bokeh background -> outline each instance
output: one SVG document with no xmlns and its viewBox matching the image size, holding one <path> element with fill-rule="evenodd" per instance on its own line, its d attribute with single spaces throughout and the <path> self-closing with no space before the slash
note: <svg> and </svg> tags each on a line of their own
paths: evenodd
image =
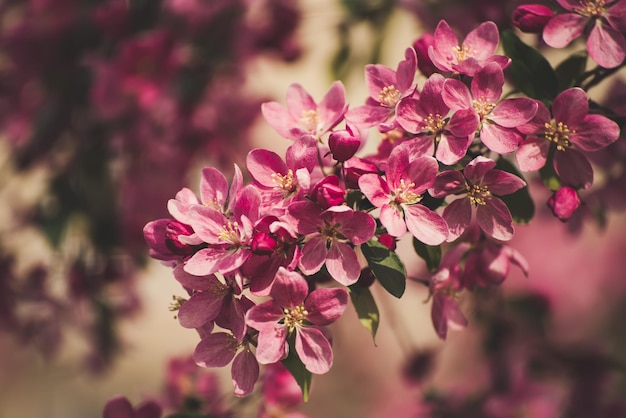
<svg viewBox="0 0 626 418">
<path fill-rule="evenodd" d="M 461 34 L 490 18 L 505 27 L 517 2 L 483 1 L 299 0 L 119 0 L 5 0 L 0 3 L 0 311 L 0 418 L 98 418 L 107 399 L 122 393 L 134 403 L 163 396 L 168 360 L 189 355 L 199 340 L 195 331 L 182 328 L 168 308 L 173 296 L 183 292 L 167 267 L 149 259 L 141 230 L 147 221 L 167 216 L 166 203 L 181 187 L 197 188 L 201 166 L 217 166 L 230 176 L 233 162 L 242 165 L 247 151 L 258 146 L 282 153 L 288 145 L 260 116 L 260 103 L 270 100 L 283 101 L 288 86 L 297 81 L 319 101 L 335 78 L 343 80 L 351 104 L 360 105 L 367 97 L 362 66 L 375 61 L 394 68 L 408 46 L 443 17 Z M 625 417 L 626 307 L 626 220 L 623 195 L 614 192 L 603 215 L 565 224 L 554 218 L 544 203 L 550 195 L 540 188 L 530 189 L 538 209 L 532 224 L 518 226 L 512 244 L 531 264 L 528 278 L 514 267 L 503 286 L 465 300 L 462 306 L 471 324 L 440 342 L 431 326 L 427 288 L 412 282 L 400 301 L 376 286 L 372 290 L 381 311 L 381 327 L 374 344 L 351 307 L 333 328 L 335 363 L 328 375 L 315 376 L 310 402 L 297 408 L 310 417 L 458 416 L 535 417 L 568 416 Z M 590 93 L 597 101 L 626 98 L 626 90 L 614 81 L 624 76 L 622 71 Z M 411 276 L 427 275 L 424 263 L 413 254 L 410 241 L 402 241 L 400 251 Z M 221 402 L 235 405 L 228 370 L 217 370 Z M 254 416 L 258 396 L 238 405 L 236 416 Z M 375 150 L 375 137 L 362 152 Z M 559 54 L 547 50 L 548 57 L 558 61 Z M 626 182 L 616 188 L 626 193 Z"/>
</svg>

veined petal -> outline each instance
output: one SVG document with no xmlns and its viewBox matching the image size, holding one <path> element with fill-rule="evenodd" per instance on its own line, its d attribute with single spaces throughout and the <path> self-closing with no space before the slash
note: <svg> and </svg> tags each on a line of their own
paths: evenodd
<svg viewBox="0 0 626 418">
<path fill-rule="evenodd" d="M 526 98 L 512 98 L 504 100 L 496 105 L 490 114 L 488 119 L 503 127 L 510 128 L 514 128 L 530 121 L 535 115 L 537 113 L 538 105 L 534 100 Z"/>
<path fill-rule="evenodd" d="M 473 139 L 473 135 L 465 137 L 458 137 L 445 133 L 441 135 L 435 155 L 437 159 L 444 164 L 449 165 L 454 165 L 464 157 L 467 151 L 467 150 Z"/>
<path fill-rule="evenodd" d="M 597 151 L 604 148 L 614 142 L 619 138 L 620 129 L 618 124 L 604 116 L 596 114 L 589 114 L 584 117 L 583 123 L 579 125 L 576 133 L 570 136 L 571 141 L 584 151 Z"/>
<path fill-rule="evenodd" d="M 448 235 L 448 226 L 445 220 L 435 212 L 420 204 L 410 205 L 411 206 L 403 205 L 405 216 L 406 226 L 413 236 L 425 244 L 430 245 L 439 245 L 447 239 Z"/>
<path fill-rule="evenodd" d="M 309 135 L 304 135 L 294 141 L 292 145 L 288 147 L 285 158 L 287 167 L 296 172 L 301 168 L 305 168 L 310 173 L 317 164 L 317 160 L 318 150 L 315 137 Z"/>
<path fill-rule="evenodd" d="M 340 233 L 355 245 L 360 245 L 368 241 L 375 234 L 376 223 L 372 216 L 365 212 L 355 211 L 349 211 L 351 212 L 337 213 L 334 218 L 340 223 L 339 230 Z"/>
<path fill-rule="evenodd" d="M 347 306 L 349 297 L 348 293 L 344 289 L 336 288 L 319 288 L 310 293 L 305 302 L 304 306 L 309 313 L 306 319 L 313 324 L 321 326 L 328 325 L 338 319 L 343 313 Z"/>
<path fill-rule="evenodd" d="M 483 156 L 478 156 L 468 163 L 464 170 L 464 174 L 467 179 L 473 184 L 477 184 L 482 183 L 482 179 L 489 171 L 493 170 L 496 164 L 495 161 Z"/>
<path fill-rule="evenodd" d="M 359 188 L 371 203 L 376 207 L 380 207 L 386 204 L 390 201 L 390 191 L 386 181 L 376 174 L 363 174 L 358 181 Z"/>
<path fill-rule="evenodd" d="M 310 275 L 319 271 L 326 260 L 328 252 L 326 245 L 326 240 L 319 237 L 315 237 L 304 244 L 302 251 L 302 256 L 299 261 L 299 267 L 305 275 Z"/>
<path fill-rule="evenodd" d="M 193 355 L 193 359 L 200 367 L 223 367 L 231 362 L 236 352 L 237 342 L 233 336 L 226 333 L 220 332 L 205 336 L 198 344 L 195 349 Z"/>
<path fill-rule="evenodd" d="M 405 59 L 398 64 L 396 75 L 398 85 L 396 87 L 401 93 L 406 94 L 407 90 L 409 90 L 413 84 L 415 76 L 417 69 L 417 56 L 416 51 L 411 47 L 405 48 Z"/>
<path fill-rule="evenodd" d="M 330 275 L 341 284 L 348 286 L 355 283 L 359 277 L 361 268 L 354 250 L 348 244 L 335 240 L 332 243 L 326 257 L 326 267 Z"/>
<path fill-rule="evenodd" d="M 330 130 L 342 120 L 347 110 L 348 106 L 346 102 L 346 95 L 344 85 L 339 81 L 335 81 L 322 99 L 318 107 L 318 115 L 322 122 L 321 133 Z"/>
<path fill-rule="evenodd" d="M 218 270 L 218 263 L 223 259 L 223 251 L 217 251 L 213 248 L 204 248 L 195 253 L 184 265 L 185 272 L 197 276 L 207 276 L 216 273 Z"/>
<path fill-rule="evenodd" d="M 520 169 L 525 172 L 532 171 L 536 171 L 542 168 L 546 164 L 549 148 L 549 142 L 543 138 L 535 136 L 527 137 L 527 140 L 520 145 L 516 153 L 516 160 Z"/>
<path fill-rule="evenodd" d="M 471 109 L 457 110 L 451 117 L 445 128 L 456 137 L 462 137 L 471 136 L 472 138 L 479 124 L 479 118 L 475 110 L 472 107 Z"/>
<path fill-rule="evenodd" d="M 223 207 L 226 202 L 228 191 L 228 182 L 222 172 L 212 167 L 207 167 L 202 170 L 202 175 L 200 183 L 200 199 L 203 204 L 212 206 L 216 209 Z"/>
<path fill-rule="evenodd" d="M 278 323 L 285 315 L 281 306 L 273 300 L 270 300 L 250 308 L 246 314 L 246 325 L 259 331 L 266 331 L 270 333 L 274 331 Z"/>
<path fill-rule="evenodd" d="M 477 221 L 480 228 L 488 235 L 498 240 L 507 241 L 513 237 L 514 231 L 512 217 L 508 208 L 500 199 L 496 198 L 486 199 L 485 205 L 479 205 L 477 208 Z"/>
<path fill-rule="evenodd" d="M 626 43 L 623 34 L 607 25 L 604 25 L 600 19 L 596 19 L 595 25 L 591 31 L 587 40 L 587 49 L 591 58 L 602 67 L 607 68 L 615 68 L 622 64 L 626 55 Z"/>
<path fill-rule="evenodd" d="M 433 186 L 439 167 L 436 159 L 429 156 L 422 156 L 412 161 L 406 169 L 406 174 L 403 176 L 406 184 L 414 183 L 413 192 L 421 195 L 428 189 Z"/>
<path fill-rule="evenodd" d="M 255 181 L 267 188 L 273 188 L 277 186 L 276 178 L 276 174 L 280 174 L 282 176 L 286 175 L 288 170 L 286 164 L 279 155 L 269 150 L 261 149 L 254 149 L 248 153 L 246 161 L 246 166 L 250 174 Z"/>
<path fill-rule="evenodd" d="M 315 203 L 308 201 L 299 201 L 291 204 L 288 208 L 288 212 L 293 221 L 293 226 L 296 231 L 301 234 L 306 235 L 318 232 L 323 223 L 322 219 L 320 218 L 321 208 Z"/>
<path fill-rule="evenodd" d="M 182 327 L 189 328 L 198 328 L 207 323 L 215 319 L 219 313 L 224 301 L 224 296 L 217 296 L 211 291 L 205 292 L 197 292 L 192 295 L 189 300 L 182 304 L 178 312 L 178 320 Z"/>
<path fill-rule="evenodd" d="M 515 130 L 488 123 L 483 123 L 480 135 L 481 142 L 492 151 L 502 154 L 506 154 L 515 151 L 518 147 L 522 139 L 521 135 L 516 132 Z"/>
<path fill-rule="evenodd" d="M 305 279 L 298 273 L 294 271 L 289 271 L 283 267 L 280 267 L 277 272 L 274 282 L 271 289 L 270 294 L 278 304 L 284 308 L 292 309 L 302 304 L 304 301 L 308 293 L 308 285 Z"/>
<path fill-rule="evenodd" d="M 477 72 L 471 83 L 471 93 L 474 98 L 478 100 L 483 100 L 490 104 L 495 103 L 499 100 L 502 93 L 502 89 L 505 81 L 502 68 L 496 63 L 492 62 L 484 66 L 481 70 Z"/>
<path fill-rule="evenodd" d="M 464 175 L 459 170 L 445 170 L 438 174 L 432 187 L 432 189 L 428 191 L 433 197 L 438 198 L 444 197 L 448 195 L 462 192 L 466 190 L 466 183 Z"/>
<path fill-rule="evenodd" d="M 333 362 L 333 354 L 331 345 L 325 335 L 318 329 L 314 327 L 301 327 L 296 335 L 295 348 L 298 356 L 309 372 L 317 374 L 323 374 L 329 371 Z"/>
<path fill-rule="evenodd" d="M 412 98 L 404 98 L 398 103 L 396 110 L 396 120 L 399 125 L 408 132 L 413 133 L 417 133 L 421 131 L 423 117 L 419 111 L 419 100 Z"/>
<path fill-rule="evenodd" d="M 257 360 L 253 353 L 249 349 L 245 349 L 235 356 L 231 369 L 231 375 L 234 388 L 234 395 L 238 397 L 244 397 L 250 394 L 253 390 L 255 384 L 259 376 L 259 365 Z"/>
<path fill-rule="evenodd" d="M 445 207 L 442 215 L 448 226 L 448 234 L 447 241 L 452 242 L 464 233 L 471 223 L 472 213 L 472 209 L 471 204 L 468 198 L 464 197 L 455 200 Z"/>
<path fill-rule="evenodd" d="M 511 173 L 502 170 L 494 169 L 486 173 L 483 179 L 483 185 L 488 186 L 490 192 L 499 196 L 507 195 L 513 193 L 526 186 L 526 182 L 519 177 Z"/>
<path fill-rule="evenodd" d="M 190 289 L 199 290 L 205 290 L 209 288 L 216 281 L 220 282 L 215 275 L 200 276 L 196 276 L 188 273 L 184 271 L 184 264 L 180 264 L 173 269 L 173 274 L 176 280 L 180 283 L 185 287 Z"/>
<path fill-rule="evenodd" d="M 573 13 L 566 13 L 564 14 L 554 16 L 547 24 L 544 28 L 543 33 L 543 39 L 548 45 L 554 48 L 564 48 L 572 41 L 582 35 L 585 25 L 589 18 Z"/>
<path fill-rule="evenodd" d="M 284 359 L 287 355 L 288 346 L 286 341 L 288 330 L 284 325 L 279 324 L 275 324 L 273 329 L 265 329 L 259 332 L 258 337 L 258 342 L 256 350 L 256 358 L 260 364 L 271 364 Z"/>
<path fill-rule="evenodd" d="M 492 56 L 497 48 L 499 40 L 499 32 L 495 23 L 491 21 L 487 21 L 482 23 L 476 28 L 469 32 L 463 42 L 463 46 L 474 52 L 473 56 L 478 60 L 483 61 Z"/>
<path fill-rule="evenodd" d="M 282 137 L 289 139 L 295 139 L 292 134 L 291 130 L 295 127 L 296 123 L 287 110 L 283 106 L 276 102 L 266 102 L 261 105 L 261 111 L 263 116 L 270 126 L 276 130 Z"/>
<path fill-rule="evenodd" d="M 589 107 L 587 94 L 581 88 L 575 87 L 566 90 L 559 94 L 555 99 L 552 106 L 553 115 L 556 122 L 562 122 L 572 128 L 577 128 L 589 111 Z"/>
<path fill-rule="evenodd" d="M 451 69 L 451 52 L 460 45 L 458 39 L 450 27 L 445 20 L 441 20 L 438 24 L 433 34 L 434 37 L 433 44 L 429 49 L 429 55 L 435 66 L 441 70 L 448 71 Z"/>
<path fill-rule="evenodd" d="M 225 241 L 218 236 L 223 230 L 224 226 L 228 223 L 228 219 L 220 212 L 214 209 L 205 206 L 195 205 L 189 209 L 189 217 L 190 225 L 198 236 L 205 242 L 211 244 L 220 244 Z"/>
<path fill-rule="evenodd" d="M 564 151 L 556 153 L 554 159 L 554 168 L 556 172 L 565 184 L 577 188 L 587 188 L 591 186 L 593 182 L 593 168 L 585 156 L 581 153 L 573 149 L 568 149 Z"/>
<path fill-rule="evenodd" d="M 406 224 L 399 209 L 395 206 L 392 206 L 388 204 L 384 204 L 381 208 L 380 215 L 379 217 L 382 224 L 387 230 L 390 235 L 395 237 L 399 237 L 403 236 L 406 232 Z"/>
<path fill-rule="evenodd" d="M 292 83 L 287 90 L 286 102 L 287 108 L 291 116 L 294 120 L 299 121 L 305 112 L 317 109 L 317 104 L 307 91 L 298 83 Z"/>
<path fill-rule="evenodd" d="M 392 85 L 398 89 L 397 83 L 396 72 L 392 69 L 381 64 L 368 64 L 365 68 L 365 73 L 366 83 L 370 97 L 378 102 L 379 95 L 382 89 Z"/>
<path fill-rule="evenodd" d="M 443 85 L 442 96 L 444 102 L 453 111 L 472 108 L 472 97 L 469 90 L 465 84 L 459 80 L 455 79 L 446 79 Z"/>
</svg>

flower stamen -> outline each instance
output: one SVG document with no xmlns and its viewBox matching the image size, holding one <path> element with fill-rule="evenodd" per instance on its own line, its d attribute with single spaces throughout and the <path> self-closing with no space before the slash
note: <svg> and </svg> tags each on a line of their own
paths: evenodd
<svg viewBox="0 0 626 418">
<path fill-rule="evenodd" d="M 568 126 L 562 122 L 557 122 L 553 120 L 551 123 L 546 122 L 543 126 L 547 129 L 544 134 L 545 139 L 556 144 L 556 149 L 559 151 L 563 151 L 567 148 L 571 146 L 570 138 L 570 134 L 574 134 L 577 132 L 574 130 L 570 130 Z"/>
<path fill-rule="evenodd" d="M 321 120 L 320 119 L 316 109 L 310 109 L 308 110 L 303 110 L 301 116 L 300 121 L 308 131 L 316 131 Z"/>
<path fill-rule="evenodd" d="M 468 195 L 467 196 L 470 200 L 471 204 L 475 206 L 482 206 L 486 205 L 486 201 L 491 199 L 491 193 L 488 188 L 488 186 L 472 185 L 467 185 L 466 187 L 468 191 Z"/>
<path fill-rule="evenodd" d="M 384 87 L 379 94 L 378 100 L 382 106 L 387 107 L 393 107 L 397 104 L 401 97 L 401 93 L 394 85 L 390 85 Z"/>
<path fill-rule="evenodd" d="M 285 325 L 288 329 L 290 333 L 297 327 L 303 326 L 307 316 L 308 312 L 303 305 L 300 305 L 293 309 L 282 308 L 285 315 L 284 322 Z"/>
<path fill-rule="evenodd" d="M 606 2 L 605 0 L 584 0 L 579 2 L 582 7 L 575 9 L 576 12 L 584 16 L 592 18 L 593 17 L 598 17 L 603 15 L 607 11 L 605 6 Z"/>
</svg>

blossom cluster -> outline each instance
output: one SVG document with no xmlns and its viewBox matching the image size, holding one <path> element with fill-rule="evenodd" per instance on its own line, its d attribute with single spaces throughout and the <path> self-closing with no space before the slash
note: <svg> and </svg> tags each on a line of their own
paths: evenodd
<svg viewBox="0 0 626 418">
<path fill-rule="evenodd" d="M 259 375 L 259 366 L 283 362 L 296 377 L 306 397 L 312 374 L 325 374 L 333 364 L 332 340 L 328 326 L 340 318 L 351 300 L 359 314 L 376 310 L 368 287 L 375 281 L 395 297 L 402 297 L 407 273 L 396 251 L 398 241 L 408 237 L 432 274 L 422 282 L 430 288 L 433 327 L 440 338 L 445 339 L 449 328 L 462 328 L 468 323 L 457 302 L 462 292 L 502 283 L 513 264 L 526 273 L 529 269 L 523 256 L 506 243 L 514 237 L 514 220 L 527 223 L 533 215 L 522 208 L 532 204 L 523 173 L 539 172 L 555 181 L 555 192 L 548 203 L 560 219 L 568 219 L 579 205 L 578 191 L 588 189 L 593 184 L 593 170 L 588 154 L 605 148 L 618 140 L 621 130 L 616 122 L 591 110 L 585 89 L 568 85 L 548 100 L 506 91 L 505 72 L 515 66 L 516 57 L 498 54 L 500 35 L 495 22 L 483 22 L 460 40 L 445 20 L 440 21 L 432 35 L 407 50 L 396 68 L 371 63 L 364 69 L 369 97 L 363 105 L 349 107 L 342 82 L 334 82 L 319 103 L 299 84 L 290 85 L 285 106 L 276 102 L 263 103 L 262 112 L 267 122 L 290 143 L 284 157 L 264 148 L 250 151 L 245 161 L 249 183 L 237 164 L 231 182 L 217 168 L 203 168 L 198 194 L 184 187 L 167 204 L 171 217 L 148 222 L 143 231 L 153 257 L 172 267 L 175 277 L 188 292 L 188 298 L 177 297 L 175 305 L 181 326 L 196 329 L 201 337 L 193 356 L 198 365 L 209 367 L 231 366 L 236 396 L 249 395 Z M 358 156 L 373 130 L 382 138 L 374 154 Z M 429 68 L 422 83 L 416 81 L 418 68 Z M 370 323 L 369 331 L 374 335 L 377 327 Z"/>
</svg>

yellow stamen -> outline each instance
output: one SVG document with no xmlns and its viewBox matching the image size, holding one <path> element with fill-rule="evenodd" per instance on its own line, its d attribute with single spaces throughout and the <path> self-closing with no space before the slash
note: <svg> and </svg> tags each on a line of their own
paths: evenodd
<svg viewBox="0 0 626 418">
<path fill-rule="evenodd" d="M 553 120 L 549 123 L 545 123 L 544 126 L 546 130 L 544 134 L 545 139 L 556 144 L 556 149 L 559 151 L 563 151 L 571 145 L 570 139 L 570 135 L 577 132 L 574 130 L 570 130 L 568 126 L 561 122 L 557 122 Z"/>
<path fill-rule="evenodd" d="M 488 189 L 488 186 L 473 185 L 471 186 L 467 185 L 466 187 L 468 191 L 467 197 L 469 198 L 471 203 L 475 206 L 482 206 L 486 205 L 486 201 L 491 199 L 491 193 Z"/>
<path fill-rule="evenodd" d="M 302 304 L 297 307 L 291 310 L 284 307 L 283 311 L 285 315 L 284 322 L 290 333 L 295 328 L 299 326 L 303 326 L 307 316 L 308 312 Z"/>
<path fill-rule="evenodd" d="M 401 97 L 401 93 L 394 85 L 390 85 L 385 87 L 380 91 L 379 95 L 378 100 L 382 106 L 387 107 L 393 107 L 397 104 Z"/>
</svg>

